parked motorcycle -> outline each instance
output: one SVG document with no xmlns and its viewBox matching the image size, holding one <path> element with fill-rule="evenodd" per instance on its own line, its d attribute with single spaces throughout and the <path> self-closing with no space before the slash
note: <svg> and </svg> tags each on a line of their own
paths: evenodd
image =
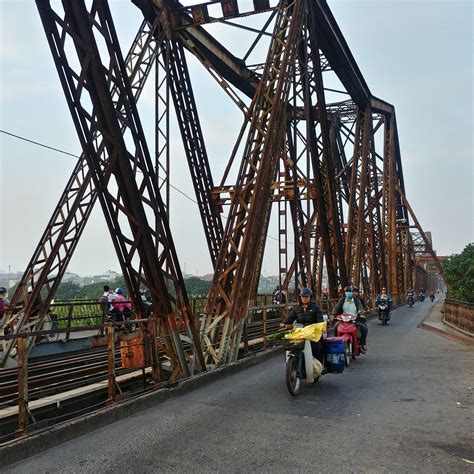
<svg viewBox="0 0 474 474">
<path fill-rule="evenodd" d="M 379 320 L 381 320 L 382 324 L 383 325 L 387 325 L 390 319 L 388 303 L 384 302 L 380 302 L 378 306 L 378 312 Z"/>
<path fill-rule="evenodd" d="M 337 318 L 338 324 L 335 330 L 335 336 L 342 338 L 344 345 L 344 351 L 345 365 L 349 366 L 351 358 L 355 360 L 355 357 L 360 355 L 358 340 L 361 338 L 357 327 L 355 323 L 357 319 L 357 315 L 349 314 L 342 314 L 335 317 Z"/>
</svg>

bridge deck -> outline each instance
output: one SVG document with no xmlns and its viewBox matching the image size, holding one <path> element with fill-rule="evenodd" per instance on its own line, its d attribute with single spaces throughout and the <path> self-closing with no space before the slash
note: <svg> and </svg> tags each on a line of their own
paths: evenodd
<svg viewBox="0 0 474 474">
<path fill-rule="evenodd" d="M 293 398 L 286 392 L 282 358 L 278 357 L 243 372 L 211 384 L 50 450 L 12 467 L 11 472 L 52 471 L 84 472 L 229 471 L 320 471 L 403 472 L 462 472 L 473 466 L 466 461 L 474 461 L 472 453 L 472 407 L 469 400 L 473 369 L 472 347 L 442 337 L 417 327 L 432 306 L 430 301 L 395 310 L 390 326 L 382 327 L 376 319 L 369 321 L 369 351 L 341 375 L 327 375 L 317 385 L 304 387 L 299 397 Z"/>
</svg>

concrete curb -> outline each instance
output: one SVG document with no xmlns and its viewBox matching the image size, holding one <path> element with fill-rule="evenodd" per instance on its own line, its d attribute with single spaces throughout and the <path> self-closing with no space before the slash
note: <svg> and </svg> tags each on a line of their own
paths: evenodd
<svg viewBox="0 0 474 474">
<path fill-rule="evenodd" d="M 447 321 L 443 318 L 443 323 L 449 327 L 457 331 L 463 335 L 467 337 L 472 339 L 474 338 L 474 334 L 472 334 L 466 331 Z"/>
<path fill-rule="evenodd" d="M 466 336 L 460 333 L 456 334 L 457 330 L 453 329 L 453 332 L 448 332 L 444 330 L 437 328 L 433 326 L 428 322 L 421 322 L 418 327 L 433 333 L 443 336 L 456 342 L 462 343 L 466 345 L 474 345 L 474 339 L 468 336 Z"/>
<path fill-rule="evenodd" d="M 234 374 L 265 361 L 281 353 L 281 348 L 277 347 L 254 355 L 250 355 L 239 361 L 183 381 L 171 388 L 164 388 L 137 396 L 126 401 L 118 402 L 114 405 L 74 419 L 44 429 L 29 436 L 8 442 L 0 446 L 0 468 L 25 459 L 46 450 L 78 437 L 96 430 L 161 403 L 174 397 L 181 396 L 197 388 L 209 383 Z"/>
<path fill-rule="evenodd" d="M 456 342 L 459 342 L 468 345 L 474 345 L 474 339 L 471 337 L 463 334 L 456 328 L 449 324 L 449 327 L 446 327 L 446 330 L 440 329 L 430 323 L 428 320 L 432 314 L 436 311 L 441 311 L 444 306 L 444 299 L 441 299 L 433 306 L 427 315 L 418 326 L 420 328 L 428 331 L 445 337 Z M 441 316 L 441 322 L 446 325 L 448 324 L 444 320 L 444 316 Z"/>
</svg>

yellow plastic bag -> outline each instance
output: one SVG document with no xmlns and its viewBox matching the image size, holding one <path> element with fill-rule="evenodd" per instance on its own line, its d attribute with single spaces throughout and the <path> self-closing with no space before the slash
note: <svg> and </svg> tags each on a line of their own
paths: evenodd
<svg viewBox="0 0 474 474">
<path fill-rule="evenodd" d="M 316 323 L 306 326 L 302 328 L 298 328 L 294 329 L 291 333 L 285 335 L 284 338 L 291 340 L 309 340 L 313 342 L 318 342 L 321 338 L 323 333 L 327 327 L 327 322 L 322 322 L 320 323 Z"/>
</svg>

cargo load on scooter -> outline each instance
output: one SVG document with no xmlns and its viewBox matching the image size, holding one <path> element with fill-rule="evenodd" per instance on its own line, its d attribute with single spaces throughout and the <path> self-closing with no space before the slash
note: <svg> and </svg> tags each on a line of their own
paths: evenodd
<svg viewBox="0 0 474 474">
<path fill-rule="evenodd" d="M 329 337 L 325 339 L 326 367 L 328 373 L 342 373 L 344 369 L 345 363 L 345 341 L 343 337 Z"/>
<path fill-rule="evenodd" d="M 315 342 L 319 341 L 327 327 L 327 321 L 324 322 L 311 324 L 304 327 L 298 327 L 293 330 L 289 333 L 284 335 L 284 339 L 295 340 L 307 340 Z"/>
</svg>

